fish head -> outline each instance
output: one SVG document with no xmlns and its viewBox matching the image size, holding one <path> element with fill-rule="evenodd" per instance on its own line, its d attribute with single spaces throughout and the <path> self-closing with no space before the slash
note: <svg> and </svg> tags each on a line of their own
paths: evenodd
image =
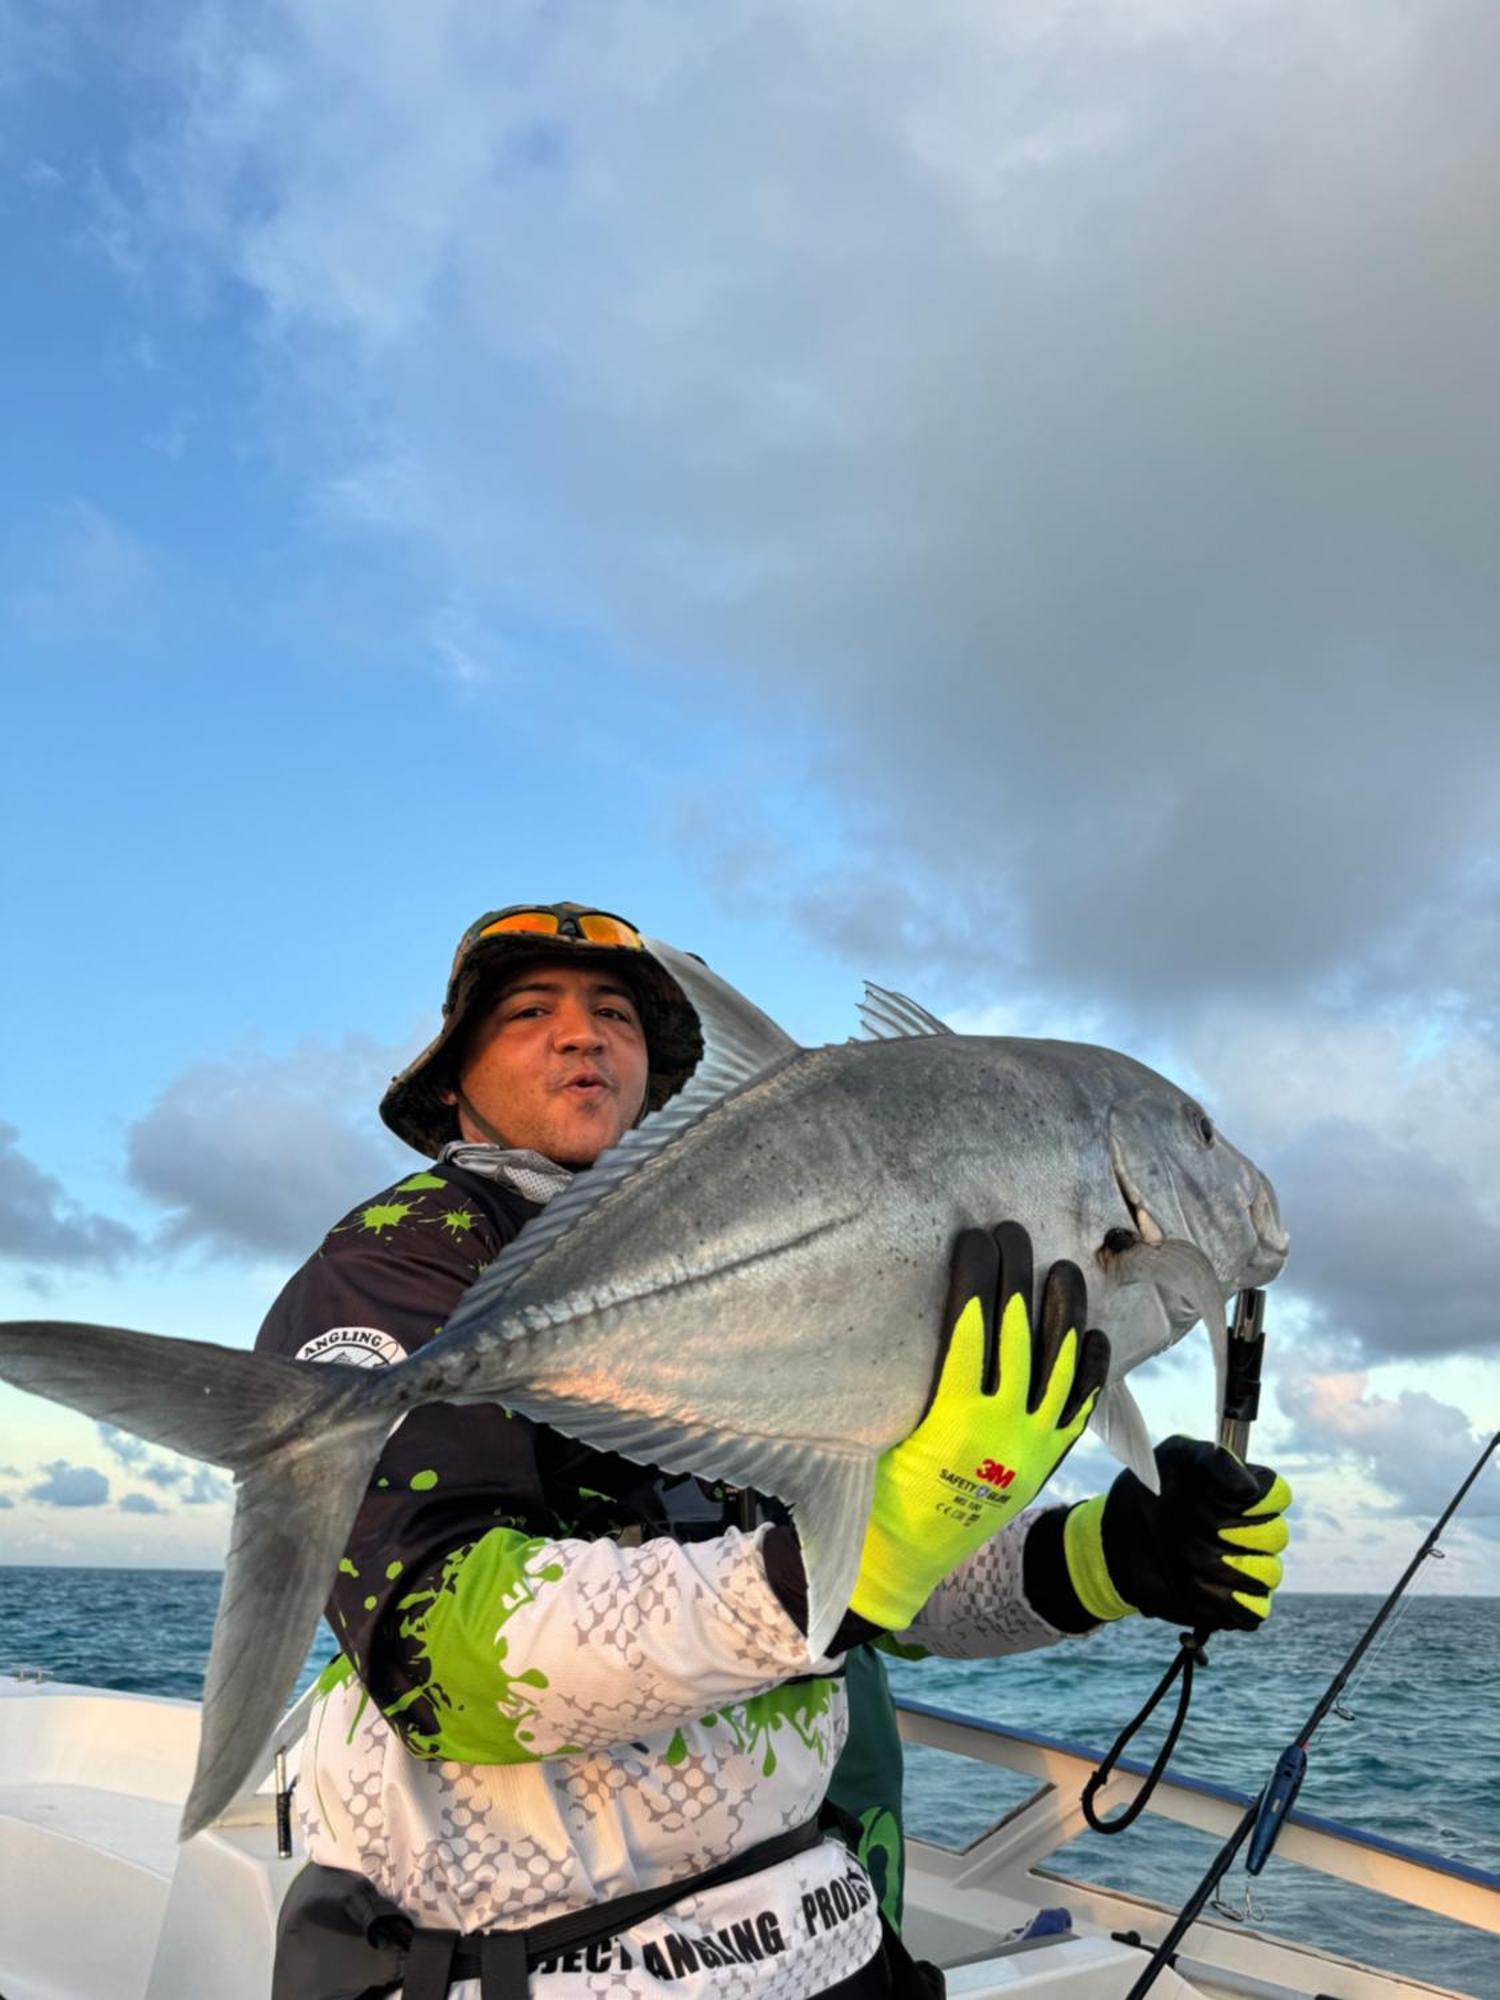
<svg viewBox="0 0 1500 2000">
<path fill-rule="evenodd" d="M 1289 1245 L 1272 1185 L 1260 1169 L 1224 1136 L 1202 1104 L 1177 1086 L 1127 1059 L 1122 1058 L 1103 1123 L 1103 1160 L 1098 1163 L 1103 1213 L 1114 1215 L 1094 1250 L 1089 1276 L 1092 1316 L 1111 1339 L 1111 1389 L 1143 1361 L 1171 1346 L 1201 1320 L 1214 1347 L 1221 1408 L 1228 1349 L 1224 1307 L 1234 1293 L 1269 1284 L 1284 1267 Z"/>
</svg>

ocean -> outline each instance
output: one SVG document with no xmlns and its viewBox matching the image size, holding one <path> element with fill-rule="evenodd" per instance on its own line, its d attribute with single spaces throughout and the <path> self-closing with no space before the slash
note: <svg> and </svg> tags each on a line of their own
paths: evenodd
<svg viewBox="0 0 1500 2000">
<path fill-rule="evenodd" d="M 1346 1700 L 1353 1720 L 1329 1719 L 1315 1737 L 1300 1805 L 1309 1811 L 1500 1874 L 1500 1599 L 1416 1596 L 1408 1600 L 1357 1675 Z M 196 1697 L 200 1691 L 220 1579 L 208 1572 L 0 1567 L 0 1673 L 39 1668 L 60 1679 L 143 1693 Z M 1283 1595 L 1265 1632 L 1214 1640 L 1174 1768 L 1248 1792 L 1257 1790 L 1377 1607 L 1374 1597 Z M 924 1703 L 1103 1749 L 1144 1700 L 1176 1645 L 1171 1628 L 1132 1619 L 1083 1641 L 997 1662 L 893 1662 L 896 1692 Z M 1500 2000 L 1500 1942 L 1274 1859 L 1253 1888 L 1253 1925 L 1489 2000 Z M 1186 1898 L 1214 1852 L 1213 1840 L 1147 1816 L 1119 1839 L 1083 1834 L 1050 1864 L 1058 1874 L 1110 1882 L 1173 1906 Z M 1008 1773 L 915 1748 L 909 1752 L 907 1807 L 912 1832 L 961 1848 L 1034 1788 Z M 334 1648 L 324 1627 L 302 1678 L 304 1686 Z M 1247 1878 L 1236 1871 L 1226 1883 L 1226 1899 L 1240 1907 Z"/>
</svg>

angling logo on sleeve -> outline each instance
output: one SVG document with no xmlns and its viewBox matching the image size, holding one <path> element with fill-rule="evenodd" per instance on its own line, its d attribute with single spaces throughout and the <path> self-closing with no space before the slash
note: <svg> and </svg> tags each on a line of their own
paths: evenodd
<svg viewBox="0 0 1500 2000">
<path fill-rule="evenodd" d="M 330 1361 L 359 1367 L 370 1368 L 392 1365 L 407 1358 L 406 1349 L 390 1334 L 372 1327 L 333 1327 L 304 1343 L 293 1357 L 299 1361 Z"/>
</svg>

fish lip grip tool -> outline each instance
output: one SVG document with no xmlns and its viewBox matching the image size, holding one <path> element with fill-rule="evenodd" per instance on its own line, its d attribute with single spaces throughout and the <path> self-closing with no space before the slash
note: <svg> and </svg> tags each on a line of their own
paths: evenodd
<svg viewBox="0 0 1500 2000">
<path fill-rule="evenodd" d="M 1265 1291 L 1258 1288 L 1240 1292 L 1229 1332 L 1228 1359 L 1225 1391 L 1217 1441 L 1243 1462 L 1247 1454 L 1251 1424 L 1258 1418 L 1265 1342 Z"/>
<path fill-rule="evenodd" d="M 1140 1816 L 1165 1771 L 1188 1715 L 1196 1667 L 1207 1665 L 1207 1626 L 1180 1635 L 1178 1652 L 1150 1697 L 1125 1727 L 1085 1785 L 1081 1797 L 1082 1814 L 1091 1830 L 1105 1836 L 1123 1832 Z M 1250 1288 L 1239 1293 L 1229 1335 L 1225 1386 L 1217 1443 L 1245 1462 L 1251 1427 L 1258 1414 L 1265 1343 L 1265 1291 Z M 1099 1817 L 1094 1802 L 1125 1750 L 1179 1678 L 1181 1683 L 1177 1708 L 1157 1755 L 1134 1798 L 1110 1820 Z"/>
</svg>

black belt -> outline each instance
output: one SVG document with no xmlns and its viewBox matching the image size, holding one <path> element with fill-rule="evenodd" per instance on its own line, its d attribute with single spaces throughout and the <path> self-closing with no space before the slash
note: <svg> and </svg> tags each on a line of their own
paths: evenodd
<svg viewBox="0 0 1500 2000">
<path fill-rule="evenodd" d="M 621 1932 L 689 1897 L 762 1871 L 819 1843 L 824 1834 L 816 1820 L 762 1843 L 709 1870 L 657 1888 L 633 1893 L 526 1928 L 465 1933 L 419 1927 L 360 1874 L 310 1864 L 295 1878 L 281 1910 L 271 2000 L 376 2000 L 401 1985 L 404 2000 L 443 2000 L 457 1980 L 478 1978 L 483 2000 L 525 2000 L 530 1968 L 547 1958 L 611 1940 Z"/>
</svg>

